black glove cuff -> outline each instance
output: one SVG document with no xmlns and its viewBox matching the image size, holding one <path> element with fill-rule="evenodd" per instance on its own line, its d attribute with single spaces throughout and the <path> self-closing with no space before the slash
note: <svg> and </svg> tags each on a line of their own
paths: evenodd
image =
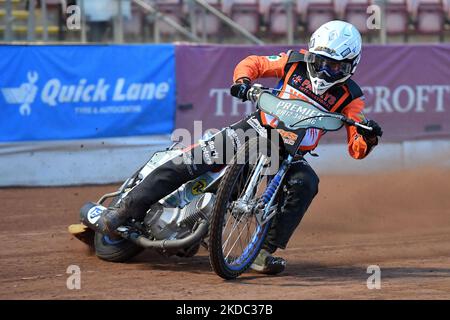
<svg viewBox="0 0 450 320">
<path fill-rule="evenodd" d="M 368 136 L 363 136 L 363 137 L 367 144 L 371 147 L 371 146 L 375 146 L 378 145 L 378 137 L 375 135 L 372 135 Z"/>
<path fill-rule="evenodd" d="M 236 83 L 244 83 L 249 85 L 251 84 L 251 80 L 247 77 L 240 77 L 242 78 L 238 78 L 235 82 Z"/>
</svg>

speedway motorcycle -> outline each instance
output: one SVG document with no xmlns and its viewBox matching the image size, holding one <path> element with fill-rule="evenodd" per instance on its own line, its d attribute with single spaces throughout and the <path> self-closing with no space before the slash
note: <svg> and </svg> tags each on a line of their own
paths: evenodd
<svg viewBox="0 0 450 320">
<path fill-rule="evenodd" d="M 176 255 L 182 257 L 193 257 L 201 246 L 208 248 L 211 267 L 223 279 L 235 279 L 249 268 L 258 254 L 269 230 L 272 219 L 277 213 L 278 205 L 282 200 L 282 189 L 285 176 L 293 160 L 302 156 L 299 152 L 299 147 L 307 129 L 313 128 L 325 131 L 338 131 L 344 124 L 361 127 L 371 131 L 371 128 L 337 113 L 328 112 L 306 101 L 294 99 L 282 99 L 274 95 L 275 89 L 255 85 L 248 91 L 247 98 L 254 103 L 259 111 L 278 120 L 275 129 L 259 123 L 258 135 L 240 146 L 231 162 L 218 172 L 208 172 L 184 184 L 172 193 L 161 199 L 148 210 L 144 219 L 140 221 L 130 218 L 125 225 L 119 227 L 113 236 L 105 235 L 95 231 L 95 224 L 106 207 L 115 205 L 123 198 L 159 165 L 180 155 L 182 151 L 176 143 L 166 150 L 154 153 L 148 162 L 123 183 L 117 191 L 103 195 L 98 201 L 85 204 L 80 211 L 81 224 L 69 226 L 69 231 L 78 238 L 94 247 L 97 256 L 104 260 L 115 262 L 125 262 L 138 254 L 144 249 L 153 249 L 165 255 Z M 270 155 L 259 148 L 261 139 L 269 139 L 266 129 L 278 132 L 281 143 L 277 144 L 276 152 Z M 275 172 L 270 165 L 276 157 L 278 166 Z"/>
</svg>

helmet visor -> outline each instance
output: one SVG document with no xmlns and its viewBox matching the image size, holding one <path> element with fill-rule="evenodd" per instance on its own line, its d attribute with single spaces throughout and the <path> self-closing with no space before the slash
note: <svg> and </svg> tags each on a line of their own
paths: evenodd
<svg viewBox="0 0 450 320">
<path fill-rule="evenodd" d="M 312 70 L 316 76 L 329 82 L 335 82 L 351 74 L 352 67 L 352 63 L 348 61 L 340 61 L 316 54 L 311 54 L 308 58 Z"/>
</svg>

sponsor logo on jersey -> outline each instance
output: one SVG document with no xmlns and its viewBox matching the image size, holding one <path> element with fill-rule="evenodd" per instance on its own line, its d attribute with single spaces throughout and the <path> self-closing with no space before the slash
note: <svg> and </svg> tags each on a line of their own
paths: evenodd
<svg viewBox="0 0 450 320">
<path fill-rule="evenodd" d="M 273 55 L 271 56 L 267 56 L 267 59 L 270 61 L 277 61 L 281 59 L 281 56 L 277 55 Z"/>
<path fill-rule="evenodd" d="M 283 139 L 284 143 L 290 145 L 294 145 L 296 140 L 297 140 L 298 136 L 296 133 L 283 130 L 284 129 L 277 129 L 277 130 Z"/>
<path fill-rule="evenodd" d="M 256 130 L 259 135 L 265 138 L 267 138 L 267 131 L 259 122 L 253 115 L 252 117 L 247 120 L 247 123 Z"/>
</svg>

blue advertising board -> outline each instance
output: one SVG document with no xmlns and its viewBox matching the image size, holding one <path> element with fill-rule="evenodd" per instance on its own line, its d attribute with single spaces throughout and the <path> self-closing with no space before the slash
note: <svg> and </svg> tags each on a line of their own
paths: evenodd
<svg viewBox="0 0 450 320">
<path fill-rule="evenodd" d="M 175 54 L 174 45 L 71 45 L 37 46 L 22 45 L 0 46 L 0 141 L 24 141 L 73 139 L 163 134 L 173 131 L 175 112 Z"/>
</svg>

